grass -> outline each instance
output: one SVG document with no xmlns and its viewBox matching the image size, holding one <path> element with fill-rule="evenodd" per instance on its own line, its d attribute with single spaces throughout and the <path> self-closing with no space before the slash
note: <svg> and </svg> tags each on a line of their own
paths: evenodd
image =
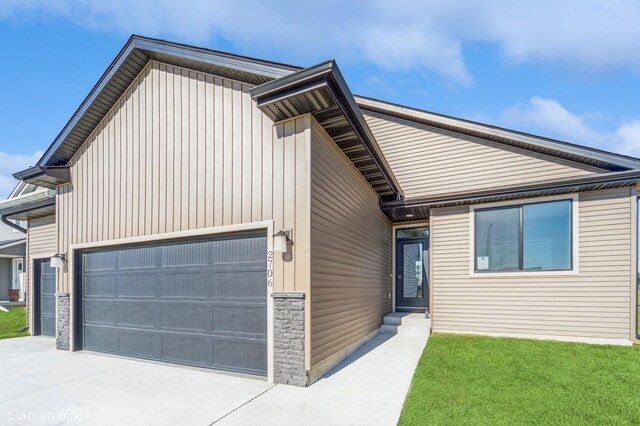
<svg viewBox="0 0 640 426">
<path fill-rule="evenodd" d="M 20 337 L 29 335 L 28 330 L 20 331 L 26 324 L 26 309 L 23 307 L 17 307 L 15 308 L 10 308 L 9 312 L 4 312 L 0 311 L 0 339 L 4 339 L 16 337 Z"/>
<path fill-rule="evenodd" d="M 430 337 L 417 368 L 401 414 L 399 425 L 523 425 L 534 424 L 561 425 L 610 424 L 640 424 L 640 347 L 627 347 L 488 337 L 437 334 Z"/>
</svg>

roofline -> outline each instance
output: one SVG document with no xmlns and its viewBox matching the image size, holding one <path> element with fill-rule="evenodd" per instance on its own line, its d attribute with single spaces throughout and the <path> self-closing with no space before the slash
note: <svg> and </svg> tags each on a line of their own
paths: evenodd
<svg viewBox="0 0 640 426">
<path fill-rule="evenodd" d="M 511 140 L 545 149 L 555 150 L 590 159 L 631 170 L 640 168 L 640 159 L 629 156 L 549 138 L 464 119 L 450 116 L 360 95 L 354 95 L 355 99 L 360 107 L 376 112 L 373 108 L 378 108 L 386 111 L 393 116 L 424 124 L 435 126 L 439 125 L 455 127 L 462 133 L 466 133 L 470 131 Z"/>
<path fill-rule="evenodd" d="M 0 243 L 0 250 L 7 248 L 8 248 L 21 244 L 25 244 L 26 242 L 26 237 L 22 237 L 22 238 L 15 240 L 11 240 L 8 242 Z"/>
<path fill-rule="evenodd" d="M 178 54 L 183 57 L 209 63 L 218 63 L 222 65 L 236 68 L 244 66 L 246 71 L 259 74 L 273 78 L 279 78 L 301 69 L 300 67 L 243 56 L 199 47 L 140 36 L 134 34 L 128 40 L 105 71 L 75 112 L 42 156 L 37 165 L 46 165 L 56 151 L 67 137 L 120 67 L 135 49 L 142 49 L 161 53 Z"/>
<path fill-rule="evenodd" d="M 482 201 L 487 198 L 514 196 L 523 196 L 536 191 L 563 190 L 579 190 L 587 186 L 598 185 L 607 186 L 618 185 L 616 186 L 632 185 L 640 181 L 640 170 L 629 170 L 631 171 L 612 172 L 582 176 L 566 179 L 556 179 L 541 181 L 497 189 L 456 193 L 435 196 L 411 198 L 399 201 L 389 201 L 381 203 L 382 211 L 400 208 L 444 206 L 460 204 L 469 204 Z"/>
<path fill-rule="evenodd" d="M 327 85 L 330 89 L 344 115 L 358 133 L 364 147 L 369 154 L 396 197 L 403 198 L 403 192 L 400 186 L 365 119 L 334 59 L 330 59 L 287 76 L 263 84 L 250 90 L 252 98 L 256 100 L 259 106 L 264 103 L 288 97 L 298 92 L 308 90 L 310 85 Z"/>
</svg>

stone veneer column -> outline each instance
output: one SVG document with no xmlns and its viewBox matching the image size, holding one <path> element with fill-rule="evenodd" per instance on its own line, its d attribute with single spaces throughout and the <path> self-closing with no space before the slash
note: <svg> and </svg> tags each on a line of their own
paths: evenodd
<svg viewBox="0 0 640 426">
<path fill-rule="evenodd" d="M 69 293 L 56 293 L 56 349 L 63 350 L 69 350 L 70 346 L 70 297 Z"/>
<path fill-rule="evenodd" d="M 305 294 L 298 292 L 282 292 L 272 294 L 274 301 L 274 382 L 278 383 L 305 387 L 308 383 L 308 379 L 304 364 L 305 355 L 304 351 L 305 327 Z"/>
</svg>

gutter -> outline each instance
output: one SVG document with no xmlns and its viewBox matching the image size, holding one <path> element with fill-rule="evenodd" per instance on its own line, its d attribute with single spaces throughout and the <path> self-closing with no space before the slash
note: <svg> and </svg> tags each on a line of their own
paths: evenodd
<svg viewBox="0 0 640 426">
<path fill-rule="evenodd" d="M 513 196 L 525 196 L 530 192 L 547 191 L 578 190 L 582 187 L 593 185 L 611 186 L 615 185 L 620 186 L 631 185 L 640 181 L 640 170 L 629 170 L 631 171 L 614 172 L 590 175 L 569 179 L 543 181 L 505 188 L 497 190 L 480 191 L 428 197 L 420 197 L 396 201 L 382 202 L 380 206 L 383 211 L 389 211 L 400 208 L 428 207 L 464 204 L 479 202 L 486 198 Z"/>
<path fill-rule="evenodd" d="M 0 203 L 0 222 L 16 230 L 25 234 L 28 233 L 26 229 L 10 221 L 8 217 L 40 208 L 55 205 L 55 191 L 49 190 L 44 190 L 27 194 L 10 199 Z"/>
</svg>

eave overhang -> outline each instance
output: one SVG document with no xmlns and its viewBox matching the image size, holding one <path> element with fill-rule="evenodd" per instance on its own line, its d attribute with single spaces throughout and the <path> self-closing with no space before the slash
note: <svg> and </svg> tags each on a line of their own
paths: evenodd
<svg viewBox="0 0 640 426">
<path fill-rule="evenodd" d="M 0 221 L 15 229 L 25 233 L 25 230 L 9 220 L 29 220 L 54 215 L 56 211 L 55 191 L 51 190 L 42 190 L 13 198 L 0 202 Z"/>
<path fill-rule="evenodd" d="M 69 167 L 65 166 L 34 166 L 14 174 L 13 173 L 14 178 L 27 183 L 46 188 L 55 189 L 57 185 L 64 184 L 70 182 L 70 174 Z"/>
<path fill-rule="evenodd" d="M 640 169 L 640 159 L 561 141 L 462 119 L 391 103 L 361 96 L 354 96 L 359 107 L 363 110 L 394 117 L 436 128 L 450 131 L 525 149 L 547 155 L 600 168 L 604 170 L 613 171 L 635 170 Z"/>
<path fill-rule="evenodd" d="M 382 200 L 397 200 L 403 197 L 402 190 L 366 122 L 334 60 L 330 60 L 253 88 L 250 93 L 260 109 L 273 120 L 277 122 L 310 113 L 366 179 Z"/>
<path fill-rule="evenodd" d="M 460 193 L 454 193 L 436 196 L 411 198 L 399 201 L 390 201 L 381 203 L 381 209 L 392 222 L 405 222 L 428 219 L 430 209 L 434 208 L 474 204 L 562 194 L 572 193 L 580 191 L 588 191 L 632 186 L 640 182 L 640 170 L 604 173 L 565 179 L 548 180 L 497 189 Z"/>
<path fill-rule="evenodd" d="M 37 166 L 51 166 L 66 165 L 80 147 L 147 64 L 152 60 L 183 67 L 257 85 L 285 76 L 302 68 L 203 48 L 133 35 L 116 57 L 40 160 Z"/>
</svg>

